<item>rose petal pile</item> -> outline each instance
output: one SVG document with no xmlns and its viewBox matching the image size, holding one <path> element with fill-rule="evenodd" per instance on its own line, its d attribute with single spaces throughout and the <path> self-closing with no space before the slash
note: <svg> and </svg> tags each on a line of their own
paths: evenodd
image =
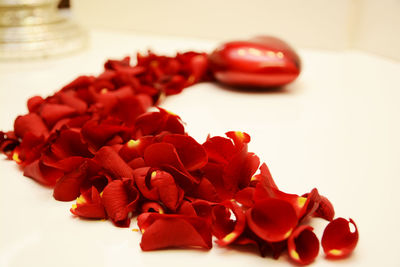
<svg viewBox="0 0 400 267">
<path fill-rule="evenodd" d="M 208 66 L 208 59 L 205 53 L 188 52 L 172 57 L 158 56 L 150 52 L 147 56 L 137 55 L 137 65 L 130 65 L 130 58 L 106 61 L 104 72 L 97 77 L 81 76 L 47 99 L 36 95 L 28 100 L 29 113 L 15 119 L 14 131 L 0 133 L 0 150 L 24 169 L 24 175 L 54 189 L 53 197 L 60 201 L 77 201 L 70 210 L 74 215 L 87 219 L 109 219 L 118 227 L 129 227 L 133 217 L 138 215 L 138 225 L 142 233 L 141 248 L 146 251 L 171 247 L 190 247 L 208 249 L 212 248 L 212 235 L 219 246 L 242 245 L 252 245 L 258 248 L 262 256 L 270 254 L 276 259 L 285 249 L 293 261 L 302 264 L 311 263 L 319 253 L 319 241 L 308 222 L 310 217 L 320 217 L 332 222 L 326 228 L 322 241 L 323 248 L 329 257 L 342 257 L 348 255 L 356 246 L 358 234 L 354 220 L 334 219 L 333 205 L 315 189 L 303 195 L 289 194 L 278 189 L 265 163 L 260 165 L 260 160 L 254 153 L 248 152 L 249 134 L 242 132 L 232 131 L 223 136 L 208 137 L 202 145 L 186 133 L 180 117 L 159 107 L 149 112 L 149 107 L 155 106 L 164 96 L 178 93 L 188 86 L 198 82 L 212 79 Z"/>
</svg>

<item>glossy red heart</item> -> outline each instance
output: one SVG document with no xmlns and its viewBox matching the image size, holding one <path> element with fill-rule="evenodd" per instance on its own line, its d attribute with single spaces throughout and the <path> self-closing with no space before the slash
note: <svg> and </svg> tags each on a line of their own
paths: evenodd
<svg viewBox="0 0 400 267">
<path fill-rule="evenodd" d="M 260 87 L 272 87 L 281 86 L 289 83 L 296 79 L 300 73 L 300 59 L 296 52 L 285 42 L 280 39 L 269 36 L 261 36 L 245 41 L 234 41 L 225 43 L 220 46 L 209 56 L 211 68 L 216 79 L 220 82 L 230 85 Z"/>
</svg>

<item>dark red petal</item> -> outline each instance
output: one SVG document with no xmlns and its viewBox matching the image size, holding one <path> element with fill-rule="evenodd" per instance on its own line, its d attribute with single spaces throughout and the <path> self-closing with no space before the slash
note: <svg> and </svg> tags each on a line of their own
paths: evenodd
<svg viewBox="0 0 400 267">
<path fill-rule="evenodd" d="M 126 162 L 128 162 L 138 157 L 143 157 L 145 149 L 150 145 L 154 143 L 154 137 L 149 136 L 145 136 L 135 140 L 132 139 L 125 143 L 122 147 L 118 153 Z"/>
<path fill-rule="evenodd" d="M 146 113 L 138 117 L 135 122 L 136 135 L 139 137 L 149 135 L 155 135 L 161 133 L 162 131 L 166 131 L 172 133 L 180 134 L 184 134 L 184 127 L 180 117 L 174 114 L 168 112 L 162 108 L 158 108 L 160 112 L 152 112 Z"/>
<path fill-rule="evenodd" d="M 217 204 L 215 203 L 203 200 L 199 200 L 199 199 L 197 200 L 193 200 L 191 203 L 191 204 L 195 211 L 197 215 L 198 216 L 206 219 L 211 222 L 212 210 L 213 206 L 214 206 Z"/>
<path fill-rule="evenodd" d="M 224 183 L 224 187 L 232 193 L 236 193 L 237 191 L 246 187 L 249 185 L 251 178 L 256 171 L 259 165 L 259 158 L 253 153 L 249 153 L 245 151 L 240 151 L 242 152 L 236 154 L 225 168 L 223 177 Z"/>
<path fill-rule="evenodd" d="M 352 219 L 347 220 L 343 218 L 339 217 L 328 224 L 324 231 L 321 242 L 323 249 L 325 253 L 328 257 L 336 258 L 340 258 L 348 256 L 355 248 L 357 244 L 359 236 L 357 227 Z"/>
<path fill-rule="evenodd" d="M 57 200 L 62 201 L 72 201 L 80 195 L 80 190 L 81 186 L 86 178 L 88 165 L 85 161 L 76 169 L 71 172 L 66 174 L 61 178 L 57 182 L 54 189 L 53 193 L 53 197 Z"/>
<path fill-rule="evenodd" d="M 260 167 L 260 174 L 255 175 L 251 180 L 254 181 L 261 182 L 261 183 L 264 187 L 268 187 L 278 189 L 278 188 L 276 185 L 274 180 L 273 179 L 268 167 L 267 167 L 266 163 L 263 163 Z"/>
<path fill-rule="evenodd" d="M 87 144 L 82 143 L 80 132 L 76 130 L 67 129 L 62 131 L 61 131 L 59 135 L 51 145 L 50 149 L 56 159 L 63 159 L 69 157 L 75 156 L 88 157 L 94 156 L 89 152 Z"/>
<path fill-rule="evenodd" d="M 200 181 L 198 185 L 197 184 L 192 192 L 190 192 L 190 196 L 194 197 L 198 199 L 209 200 L 207 201 L 217 202 L 219 201 L 219 197 L 215 188 L 213 185 L 207 178 L 203 177 Z"/>
<path fill-rule="evenodd" d="M 43 157 L 43 161 L 42 161 L 44 165 L 58 169 L 64 172 L 64 173 L 68 173 L 74 170 L 79 167 L 86 158 L 78 156 L 73 156 L 56 161 L 52 161 L 45 157 Z"/>
<path fill-rule="evenodd" d="M 320 196 L 320 200 L 318 209 L 315 211 L 314 216 L 322 218 L 328 220 L 328 221 L 332 221 L 334 217 L 335 213 L 334 208 L 330 201 L 325 197 L 324 196 Z"/>
<path fill-rule="evenodd" d="M 61 92 L 58 94 L 62 103 L 74 109 L 79 113 L 81 114 L 85 112 L 86 111 L 88 107 L 86 102 L 75 96 L 75 92 L 71 91 L 66 91 L 68 92 Z"/>
<path fill-rule="evenodd" d="M 317 257 L 319 250 L 319 241 L 315 234 L 314 234 L 312 226 L 303 225 L 296 228 L 291 235 L 288 240 L 288 250 L 290 258 L 297 263 L 302 264 L 308 264 L 312 262 Z"/>
<path fill-rule="evenodd" d="M 159 203 L 155 202 L 146 202 L 142 204 L 141 211 L 143 213 L 151 212 L 155 212 L 158 213 L 163 214 L 165 213 L 164 209 Z"/>
<path fill-rule="evenodd" d="M 38 159 L 29 164 L 30 165 L 25 166 L 24 171 L 24 176 L 30 177 L 31 178 L 42 184 L 49 186 L 54 186 L 57 180 L 62 177 L 64 173 L 61 171 L 57 169 L 47 166 L 42 163 L 40 159 Z"/>
<path fill-rule="evenodd" d="M 167 135 L 163 138 L 163 142 L 169 143 L 174 146 L 178 154 L 180 159 L 184 166 L 188 171 L 192 171 L 201 168 L 206 164 L 208 159 L 206 152 L 202 146 L 190 136 L 184 135 L 174 134 L 170 134 L 172 135 Z"/>
<path fill-rule="evenodd" d="M 104 207 L 102 203 L 101 198 L 99 193 L 95 187 L 91 187 L 90 189 L 82 193 L 80 197 L 77 200 L 77 204 L 73 205 L 73 206 L 70 210 L 73 214 L 83 218 L 94 219 L 102 219 L 106 218 L 106 215 Z"/>
<path fill-rule="evenodd" d="M 129 227 L 130 224 L 131 214 L 136 208 L 132 203 L 136 204 L 139 197 L 138 193 L 133 187 L 127 188 L 125 183 L 120 180 L 114 180 L 107 185 L 103 191 L 102 197 L 104 206 L 108 215 L 112 220 L 116 226 L 123 227 Z"/>
<path fill-rule="evenodd" d="M 232 131 L 225 133 L 228 137 L 232 139 L 237 149 L 237 150 L 241 150 L 246 144 L 250 142 L 250 137 L 247 133 L 238 131 Z"/>
<path fill-rule="evenodd" d="M 69 117 L 70 117 L 77 114 L 77 111 L 73 108 L 69 106 L 60 104 L 56 104 L 44 103 L 42 107 L 40 114 L 43 119 L 49 127 L 51 127 L 58 121 L 64 118 Z"/>
<path fill-rule="evenodd" d="M 98 163 L 105 170 L 115 177 L 116 178 L 122 178 L 124 177 L 129 178 L 133 178 L 133 170 L 129 166 L 118 154 L 113 148 L 106 146 L 100 149 L 96 154 L 94 158 L 94 161 Z"/>
<path fill-rule="evenodd" d="M 28 99 L 27 104 L 29 112 L 36 112 L 38 111 L 40 106 L 44 101 L 45 100 L 41 97 L 39 96 L 35 96 Z"/>
<path fill-rule="evenodd" d="M 206 166 L 202 168 L 202 171 L 204 175 L 213 185 L 217 192 L 219 197 L 221 200 L 230 199 L 232 196 L 232 192 L 228 191 L 224 184 L 223 178 L 224 166 L 223 164 L 213 163 L 209 162 Z"/>
<path fill-rule="evenodd" d="M 209 160 L 210 161 L 227 164 L 229 160 L 235 152 L 235 148 L 231 140 L 223 137 L 217 136 L 216 137 L 208 138 L 206 142 L 203 145 L 207 153 Z"/>
<path fill-rule="evenodd" d="M 150 107 L 152 103 L 151 99 L 147 96 L 143 97 L 133 96 L 128 96 L 130 97 L 125 97 L 121 99 L 118 99 L 118 103 L 114 107 L 110 113 L 117 118 L 121 119 L 126 125 L 130 126 L 134 124 L 137 117 L 142 114 Z"/>
<path fill-rule="evenodd" d="M 234 242 L 243 232 L 246 225 L 246 218 L 245 214 L 243 210 L 236 202 L 232 201 L 226 201 L 221 203 L 227 210 L 232 212 L 235 217 L 235 221 L 231 220 L 231 213 L 225 211 L 222 217 L 218 216 L 217 212 L 222 210 L 217 205 L 213 209 L 213 219 L 212 223 L 213 231 L 214 235 L 220 238 L 215 242 L 221 246 L 225 246 L 230 244 Z"/>
<path fill-rule="evenodd" d="M 114 124 L 105 122 L 99 123 L 95 121 L 88 121 L 82 128 L 81 133 L 83 138 L 88 144 L 91 152 L 95 152 L 103 146 L 109 141 L 113 139 L 117 135 L 124 136 L 129 134 L 130 129 L 124 126 Z"/>
<path fill-rule="evenodd" d="M 10 151 L 14 150 L 20 143 L 18 139 L 18 138 L 13 131 L 5 132 L 0 131 L 0 151 L 8 155 Z"/>
<path fill-rule="evenodd" d="M 45 139 L 42 135 L 38 137 L 30 132 L 27 132 L 24 136 L 20 145 L 13 153 L 18 153 L 18 157 L 21 162 L 22 160 L 22 164 L 25 165 L 30 163 L 37 159 L 39 159 L 42 153 L 43 148 L 45 144 Z M 15 156 L 14 154 L 13 157 Z"/>
<path fill-rule="evenodd" d="M 236 193 L 235 198 L 236 201 L 241 204 L 245 207 L 249 208 L 253 206 L 254 204 L 254 198 L 255 188 L 251 187 L 247 187 Z"/>
<path fill-rule="evenodd" d="M 47 137 L 48 133 L 48 131 L 47 127 L 41 117 L 35 113 L 29 113 L 29 114 L 22 116 L 18 116 L 15 121 L 14 125 L 14 129 L 15 135 L 21 138 L 23 138 L 26 133 L 29 132 L 38 137 L 43 135 L 43 136 Z"/>
<path fill-rule="evenodd" d="M 181 204 L 176 213 L 178 214 L 190 216 L 197 216 L 196 210 L 194 209 L 193 205 L 189 201 L 183 200 L 181 203 Z"/>
<path fill-rule="evenodd" d="M 179 158 L 177 153 L 173 145 L 168 143 L 156 143 L 147 147 L 144 154 L 145 163 L 152 167 L 164 168 L 169 172 L 177 179 L 180 179 L 172 172 L 175 170 L 183 174 L 182 179 L 177 181 L 180 186 L 185 189 L 185 187 L 190 186 L 190 184 L 195 184 L 199 182 L 187 172 Z"/>
<path fill-rule="evenodd" d="M 91 76 L 80 76 L 74 80 L 73 81 L 62 88 L 61 91 L 65 91 L 71 89 L 76 90 L 79 88 L 86 88 L 90 85 L 95 81 L 95 77 Z"/>
<path fill-rule="evenodd" d="M 156 170 L 151 173 L 150 184 L 155 188 L 157 188 L 159 199 L 167 208 L 175 212 L 181 202 L 183 198 L 184 194 L 183 190 L 177 186 L 173 177 L 168 173 L 164 171 Z"/>
<path fill-rule="evenodd" d="M 143 158 L 139 157 L 140 158 L 136 158 L 128 162 L 128 165 L 134 170 L 138 168 L 144 167 L 146 166 L 145 162 Z"/>
<path fill-rule="evenodd" d="M 298 221 L 298 219 L 295 211 L 291 204 L 283 200 L 277 199 L 269 198 L 256 202 L 254 206 L 246 212 L 247 218 L 247 222 L 250 228 L 256 235 L 265 240 L 271 242 L 283 241 L 289 237 L 296 226 Z"/>
<path fill-rule="evenodd" d="M 153 188 L 151 187 L 150 178 L 150 167 L 143 167 L 141 168 L 135 169 L 133 172 L 134 179 L 137 186 L 139 190 L 144 197 L 149 200 L 158 201 L 159 199 L 157 188 Z"/>
<path fill-rule="evenodd" d="M 265 187 L 260 183 L 258 183 L 255 188 L 253 198 L 255 202 L 268 198 L 274 198 L 286 201 L 286 202 L 291 204 L 294 209 L 299 220 L 305 215 L 309 202 L 307 198 L 294 194 L 289 194 L 272 187 Z"/>
<path fill-rule="evenodd" d="M 138 225 L 143 235 L 140 243 L 142 250 L 146 251 L 172 247 L 197 247 L 209 249 L 212 247 L 211 238 L 211 234 L 209 226 L 205 220 L 199 217 L 180 215 L 175 215 L 151 213 L 143 213 L 138 218 Z"/>
</svg>

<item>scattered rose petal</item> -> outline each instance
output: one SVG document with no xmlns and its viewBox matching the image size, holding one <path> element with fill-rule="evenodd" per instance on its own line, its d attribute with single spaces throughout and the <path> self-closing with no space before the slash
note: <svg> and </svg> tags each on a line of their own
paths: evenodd
<svg viewBox="0 0 400 267">
<path fill-rule="evenodd" d="M 81 194 L 77 200 L 76 204 L 74 204 L 70 210 L 74 215 L 84 218 L 93 219 L 105 219 L 106 215 L 104 207 L 102 203 L 101 198 L 99 193 L 95 187 L 91 187 L 90 189 L 85 192 Z"/>
<path fill-rule="evenodd" d="M 213 233 L 218 239 L 217 244 L 221 246 L 225 246 L 230 244 L 234 242 L 242 233 L 246 225 L 246 217 L 241 207 L 237 205 L 234 201 L 225 201 L 221 203 L 223 205 L 217 205 L 213 208 L 212 213 L 212 225 Z M 232 214 L 235 218 L 235 220 L 231 219 Z"/>
<path fill-rule="evenodd" d="M 40 116 L 35 113 L 29 113 L 29 114 L 22 116 L 17 117 L 15 121 L 14 126 L 15 135 L 21 138 L 23 138 L 26 133 L 29 132 L 36 136 L 43 136 L 47 137 L 48 133 L 48 129 L 43 120 Z"/>
<path fill-rule="evenodd" d="M 196 247 L 208 249 L 212 248 L 210 227 L 206 221 L 200 217 L 180 215 L 161 214 L 153 213 L 144 213 L 138 216 L 138 225 L 143 235 L 140 245 L 142 250 L 146 251 L 174 247 Z"/>
<path fill-rule="evenodd" d="M 246 212 L 248 224 L 250 228 L 256 235 L 265 240 L 271 242 L 283 241 L 289 237 L 296 226 L 298 221 L 296 213 L 291 204 L 283 200 L 271 198 L 268 198 L 255 203 L 253 207 Z"/>
<path fill-rule="evenodd" d="M 94 158 L 94 162 L 95 161 L 107 171 L 116 178 L 133 178 L 133 170 L 129 166 L 118 154 L 113 148 L 106 146 L 105 146 L 99 150 L 96 154 Z"/>
<path fill-rule="evenodd" d="M 136 211 L 137 204 L 139 199 L 139 194 L 135 187 L 132 184 L 132 180 L 128 179 L 122 180 L 115 180 L 109 183 L 105 188 L 102 195 L 102 198 L 104 206 L 108 215 L 112 220 L 116 226 L 123 227 L 129 227 L 132 213 Z"/>
<path fill-rule="evenodd" d="M 179 158 L 182 162 L 187 171 L 191 171 L 202 168 L 207 162 L 207 156 L 206 152 L 202 146 L 198 143 L 191 137 L 186 135 L 170 134 L 172 135 L 167 135 L 163 138 L 163 142 L 169 143 L 173 145 L 177 152 L 179 156 Z"/>
<path fill-rule="evenodd" d="M 317 257 L 319 250 L 319 241 L 315 234 L 314 234 L 312 226 L 303 225 L 296 228 L 291 235 L 288 240 L 288 250 L 290 258 L 297 263 L 305 265 L 311 263 Z"/>
<path fill-rule="evenodd" d="M 355 248 L 357 244 L 359 236 L 357 227 L 355 223 L 352 219 L 347 220 L 343 218 L 339 217 L 328 224 L 324 231 L 321 241 L 322 246 L 325 253 L 328 257 L 335 258 L 340 258 L 348 256 Z"/>
</svg>

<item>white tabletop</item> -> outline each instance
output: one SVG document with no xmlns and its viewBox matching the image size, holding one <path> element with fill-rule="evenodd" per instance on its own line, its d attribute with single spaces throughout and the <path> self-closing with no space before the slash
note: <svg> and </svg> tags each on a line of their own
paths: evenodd
<svg viewBox="0 0 400 267">
<path fill-rule="evenodd" d="M 212 83 L 199 84 L 187 89 L 181 94 L 167 98 L 162 106 L 181 116 L 187 124 L 187 131 L 202 143 L 208 134 L 221 135 L 230 130 L 240 130 L 249 133 L 252 138 L 249 148 L 268 164 L 277 184 L 285 192 L 303 194 L 315 187 L 334 204 L 337 216 L 354 219 L 361 233 L 358 247 L 350 258 L 338 261 L 327 261 L 321 253 L 312 266 L 400 266 L 398 252 L 400 211 L 398 196 L 400 185 L 400 104 L 400 63 L 357 51 L 331 51 L 299 50 L 304 65 L 300 78 L 280 93 L 265 93 L 235 91 Z M 253 251 L 219 248 L 216 244 L 210 252 L 194 250 L 167 250 L 143 253 L 139 248 L 140 234 L 129 229 L 116 228 L 110 222 L 78 220 L 69 213 L 70 203 L 57 202 L 52 197 L 52 191 L 23 176 L 17 165 L 2 158 L 0 162 L 0 266 L 98 266 L 202 266 L 265 266 L 269 264 L 276 266 L 292 266 L 285 255 L 277 261 L 270 258 L 261 258 Z M 27 112 L 26 101 L 32 95 L 48 96 L 80 74 L 99 74 L 106 58 L 118 58 L 151 48 L 156 52 L 171 55 L 178 51 L 192 49 L 198 51 L 211 51 L 218 43 L 204 40 L 139 35 L 96 31 L 91 33 L 91 45 L 88 50 L 72 56 L 41 61 L 13 63 L 0 63 L 0 130 L 11 130 L 16 116 Z M 319 238 L 327 222 L 316 219 L 313 223 Z"/>
</svg>

